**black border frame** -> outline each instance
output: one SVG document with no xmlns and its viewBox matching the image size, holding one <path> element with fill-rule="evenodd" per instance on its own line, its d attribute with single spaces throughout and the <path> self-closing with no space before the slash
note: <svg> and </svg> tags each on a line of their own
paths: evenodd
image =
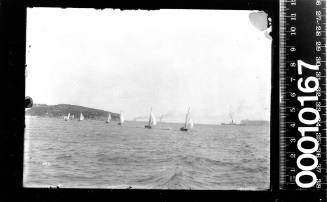
<svg viewBox="0 0 327 202">
<path fill-rule="evenodd" d="M 205 0 L 194 2 L 185 0 L 179 1 L 170 1 L 164 0 L 148 2 L 144 0 L 131 1 L 127 0 L 120 1 L 116 0 L 111 1 L 99 0 L 82 0 L 78 1 L 72 0 L 27 0 L 23 1 L 15 0 L 0 0 L 0 32 L 3 36 L 0 40 L 0 74 L 2 78 L 0 82 L 3 94 L 2 104 L 5 115 L 0 116 L 0 125 L 1 159 L 5 160 L 6 164 L 1 166 L 1 179 L 5 179 L 0 185 L 5 197 L 10 201 L 20 198 L 24 201 L 46 201 L 97 200 L 105 199 L 109 200 L 115 198 L 133 200 L 137 199 L 162 201 L 173 200 L 196 201 L 210 198 L 216 201 L 256 201 L 321 201 L 321 196 L 311 191 L 302 192 L 294 191 L 279 191 L 279 75 L 279 0 Z M 107 8 L 130 9 L 142 9 L 149 10 L 170 8 L 171 9 L 203 9 L 246 10 L 264 10 L 272 19 L 272 30 L 271 35 L 273 39 L 271 50 L 272 55 L 271 68 L 271 115 L 270 138 L 270 189 L 263 191 L 225 191 L 219 190 L 215 191 L 201 190 L 147 190 L 77 189 L 23 188 L 23 159 L 25 108 L 25 69 L 26 21 L 27 7 L 62 7 L 89 8 L 102 9 Z"/>
</svg>

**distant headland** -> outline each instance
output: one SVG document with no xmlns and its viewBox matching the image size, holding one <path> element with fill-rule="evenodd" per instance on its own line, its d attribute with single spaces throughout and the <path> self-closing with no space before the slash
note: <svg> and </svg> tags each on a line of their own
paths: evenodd
<svg viewBox="0 0 327 202">
<path fill-rule="evenodd" d="M 53 105 L 39 104 L 34 104 L 32 108 L 26 110 L 25 114 L 29 116 L 50 117 L 60 117 L 67 116 L 69 112 L 72 117 L 73 114 L 76 118 L 80 116 L 80 113 L 83 113 L 83 115 L 86 119 L 105 120 L 107 119 L 109 111 L 100 110 L 76 105 L 64 104 Z M 112 121 L 113 120 L 119 120 L 119 114 L 117 113 L 110 112 Z"/>
<path fill-rule="evenodd" d="M 265 120 L 242 120 L 240 124 L 241 125 L 269 125 L 270 123 L 269 121 Z"/>
</svg>

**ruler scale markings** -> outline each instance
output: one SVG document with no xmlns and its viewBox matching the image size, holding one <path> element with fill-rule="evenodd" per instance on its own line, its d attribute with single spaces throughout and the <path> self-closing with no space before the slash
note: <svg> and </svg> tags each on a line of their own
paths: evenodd
<svg viewBox="0 0 327 202">
<path fill-rule="evenodd" d="M 325 51 L 326 43 L 325 20 L 325 10 L 326 2 L 323 0 L 314 0 L 310 1 L 304 0 L 281 0 L 280 5 L 279 52 L 280 50 L 279 71 L 280 79 L 279 83 L 280 87 L 280 133 L 279 140 L 280 158 L 279 185 L 280 189 L 287 190 L 307 189 L 320 190 L 326 189 L 326 147 L 327 143 L 326 132 L 326 64 Z M 297 159 L 308 152 L 309 150 L 312 154 L 311 158 L 316 158 L 318 163 L 315 168 L 309 171 L 306 169 L 306 173 L 310 172 L 316 177 L 316 181 L 312 176 L 311 183 L 307 182 L 301 178 L 302 172 L 301 168 L 309 168 L 307 165 L 302 165 L 302 161 L 298 162 Z M 302 147 L 302 143 L 298 145 L 298 141 L 313 141 L 314 137 L 317 141 L 318 146 L 315 150 Z M 308 113 L 313 116 L 320 116 L 316 119 L 306 117 Z"/>
</svg>

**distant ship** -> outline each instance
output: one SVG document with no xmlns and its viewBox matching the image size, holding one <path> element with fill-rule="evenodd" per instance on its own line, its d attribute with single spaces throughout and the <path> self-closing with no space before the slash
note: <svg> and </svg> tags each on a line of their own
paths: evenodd
<svg viewBox="0 0 327 202">
<path fill-rule="evenodd" d="M 120 117 L 118 125 L 121 125 L 122 126 L 124 122 L 123 112 L 120 112 Z"/>
<path fill-rule="evenodd" d="M 188 112 L 187 112 L 185 120 L 184 127 L 181 127 L 180 130 L 183 131 L 187 131 L 193 128 L 194 126 L 193 120 L 190 118 L 190 108 L 188 108 Z"/>
<path fill-rule="evenodd" d="M 221 125 L 239 125 L 235 123 L 234 124 L 233 120 L 229 123 L 221 123 Z"/>
<path fill-rule="evenodd" d="M 152 107 L 150 111 L 150 112 L 148 125 L 145 125 L 145 128 L 151 129 L 152 127 L 153 126 L 157 124 L 155 117 L 152 111 Z"/>
<path fill-rule="evenodd" d="M 84 119 L 84 117 L 82 113 L 80 113 L 79 121 L 83 121 Z"/>
<path fill-rule="evenodd" d="M 231 114 L 230 113 L 231 122 L 229 123 L 221 123 L 221 125 L 238 125 L 240 124 L 236 124 L 233 120 L 233 118 Z"/>
<path fill-rule="evenodd" d="M 241 125 L 269 125 L 269 121 L 263 120 L 242 120 L 240 124 Z"/>
<path fill-rule="evenodd" d="M 109 111 L 108 117 L 106 121 L 106 123 L 109 123 L 111 120 L 111 115 Z"/>
</svg>

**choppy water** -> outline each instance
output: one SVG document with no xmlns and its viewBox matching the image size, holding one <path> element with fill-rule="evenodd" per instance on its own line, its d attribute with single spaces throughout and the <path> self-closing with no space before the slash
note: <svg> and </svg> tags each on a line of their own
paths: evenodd
<svg viewBox="0 0 327 202">
<path fill-rule="evenodd" d="M 78 121 L 65 121 L 61 119 L 53 118 L 26 117 L 24 164 L 24 187 L 46 187 L 59 185 L 63 188 L 67 187 L 80 188 L 126 188 L 130 186 L 134 188 L 169 189 L 269 189 L 269 126 L 242 126 L 196 125 L 192 131 L 186 132 L 178 131 L 182 124 L 170 123 L 159 123 L 155 129 L 145 129 L 143 122 L 126 122 L 122 128 L 115 123 L 107 124 L 101 121 L 90 120 Z"/>
</svg>

